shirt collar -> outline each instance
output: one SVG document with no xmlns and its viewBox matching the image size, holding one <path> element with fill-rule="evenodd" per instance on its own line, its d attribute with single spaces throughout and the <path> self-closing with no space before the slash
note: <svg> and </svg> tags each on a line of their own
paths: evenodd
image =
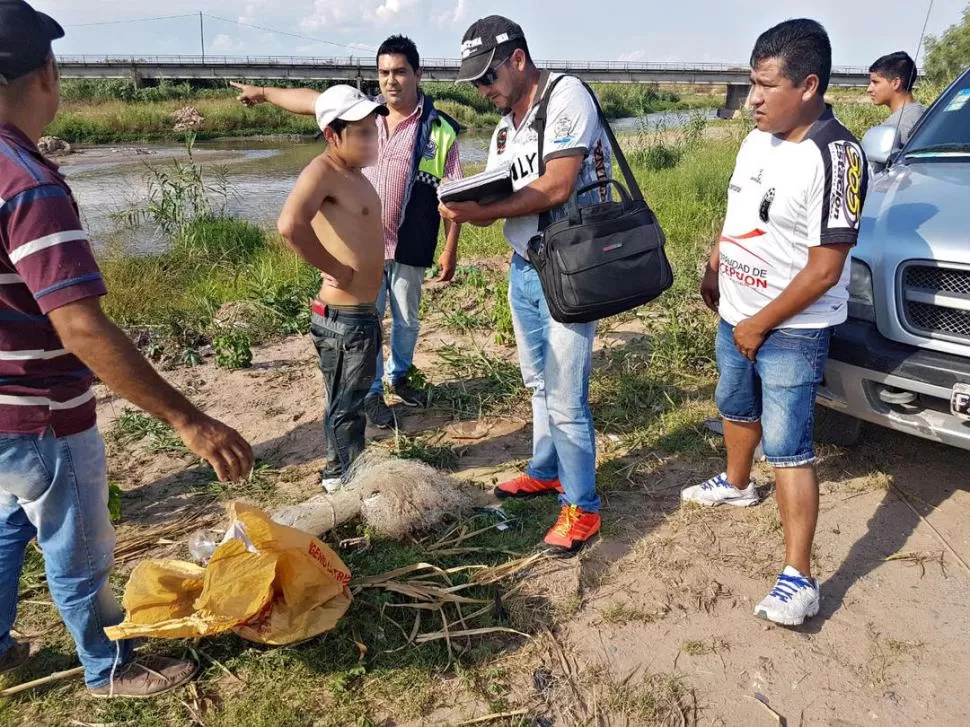
<svg viewBox="0 0 970 727">
<path fill-rule="evenodd" d="M 0 124 L 0 134 L 6 137 L 22 146 L 34 151 L 38 150 L 36 144 L 26 136 L 26 135 L 20 128 L 13 124 L 4 122 Z"/>
<path fill-rule="evenodd" d="M 47 157 L 38 149 L 37 144 L 26 135 L 20 128 L 13 124 L 9 123 L 0 123 L 0 136 L 24 149 L 28 152 L 44 166 L 62 180 L 64 179 L 63 175 L 60 171 L 58 164 Z"/>
<path fill-rule="evenodd" d="M 826 103 L 822 115 L 811 125 L 801 141 L 805 141 L 817 134 L 822 128 L 835 119 L 833 108 L 831 104 Z"/>
<path fill-rule="evenodd" d="M 425 96 L 420 90 L 418 93 L 417 104 L 414 111 L 404 120 L 412 119 L 416 115 L 420 116 L 423 112 L 425 100 Z M 375 99 L 377 103 L 386 105 L 386 98 L 382 95 L 378 95 Z"/>
</svg>

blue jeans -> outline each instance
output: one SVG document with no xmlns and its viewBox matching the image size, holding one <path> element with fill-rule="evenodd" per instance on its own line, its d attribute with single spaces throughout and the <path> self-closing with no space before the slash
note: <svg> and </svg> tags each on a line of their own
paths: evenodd
<svg viewBox="0 0 970 727">
<path fill-rule="evenodd" d="M 374 377 L 375 357 L 381 348 L 381 328 L 376 313 L 345 312 L 328 307 L 325 316 L 313 311 L 311 322 L 311 336 L 317 349 L 327 397 L 323 423 L 327 452 L 327 464 L 323 472 L 324 478 L 346 478 L 352 464 L 364 449 L 366 423 L 363 405 Z"/>
<path fill-rule="evenodd" d="M 108 578 L 113 562 L 115 535 L 108 513 L 108 488 L 103 440 L 96 427 L 76 435 L 57 438 L 51 433 L 45 436 L 0 434 L 0 655 L 6 652 L 14 643 L 10 633 L 16 619 L 18 587 L 28 542 L 35 537 L 43 554 L 49 589 L 54 602 L 74 640 L 89 688 L 107 685 L 115 661 L 120 665 L 129 659 L 134 645 L 130 641 L 110 642 L 103 629 L 121 622 L 124 616 L 109 587 Z"/>
<path fill-rule="evenodd" d="M 378 317 L 382 322 L 390 301 L 392 323 L 389 336 L 391 354 L 387 368 L 387 377 L 392 386 L 404 380 L 411 368 L 420 328 L 419 310 L 426 268 L 406 265 L 389 260 L 385 262 L 383 281 L 376 301 Z M 384 364 L 383 347 L 378 349 L 376 376 L 368 395 L 379 395 L 383 393 Z"/>
<path fill-rule="evenodd" d="M 733 326 L 721 320 L 716 339 L 716 351 L 719 374 L 715 397 L 721 415 L 731 422 L 762 422 L 762 444 L 767 462 L 775 467 L 795 467 L 813 463 L 815 459 L 813 443 L 814 408 L 817 389 L 821 381 L 826 364 L 831 328 L 811 329 L 783 328 L 771 331 L 757 353 L 755 362 L 751 362 L 738 351 L 733 340 Z"/>
<path fill-rule="evenodd" d="M 562 324 L 551 318 L 537 271 L 517 254 L 512 259 L 509 280 L 509 298 L 521 371 L 525 385 L 532 391 L 533 429 L 533 456 L 526 472 L 530 476 L 544 481 L 559 478 L 566 494 L 560 498 L 563 504 L 575 505 L 585 512 L 599 512 L 600 500 L 596 490 L 596 456 L 595 435 L 589 401 L 589 382 L 596 323 Z"/>
</svg>

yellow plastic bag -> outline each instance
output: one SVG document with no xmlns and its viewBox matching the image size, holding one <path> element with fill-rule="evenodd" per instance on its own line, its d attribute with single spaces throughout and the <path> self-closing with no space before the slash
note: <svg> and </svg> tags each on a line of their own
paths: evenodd
<svg viewBox="0 0 970 727">
<path fill-rule="evenodd" d="M 212 635 L 231 630 L 247 639 L 262 643 L 280 645 L 301 641 L 332 629 L 350 606 L 350 572 L 329 546 L 305 532 L 274 523 L 265 512 L 241 503 L 229 504 L 230 528 L 237 535 L 218 546 L 206 567 L 175 560 L 142 561 L 132 572 L 122 601 L 127 614 L 124 623 L 104 629 L 110 639 L 144 638 L 186 638 Z"/>
</svg>

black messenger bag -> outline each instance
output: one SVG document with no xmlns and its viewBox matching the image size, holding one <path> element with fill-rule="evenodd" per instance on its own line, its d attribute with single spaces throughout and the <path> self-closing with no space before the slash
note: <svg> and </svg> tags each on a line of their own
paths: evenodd
<svg viewBox="0 0 970 727">
<path fill-rule="evenodd" d="M 665 237 L 654 214 L 647 204 L 595 95 L 586 83 L 582 83 L 592 98 L 614 156 L 628 187 L 613 179 L 604 179 L 577 190 L 566 205 L 567 214 L 565 218 L 546 224 L 546 215 L 540 216 L 540 232 L 529 242 L 529 262 L 537 269 L 551 316 L 557 321 L 564 323 L 590 322 L 635 308 L 656 298 L 673 284 L 673 272 L 664 251 Z M 549 99 L 556 84 L 565 76 L 561 76 L 549 84 L 538 109 L 534 125 L 539 137 L 539 173 L 544 175 L 543 143 Z M 592 189 L 613 187 L 618 193 L 619 201 L 608 201 L 580 208 L 576 197 Z"/>
</svg>

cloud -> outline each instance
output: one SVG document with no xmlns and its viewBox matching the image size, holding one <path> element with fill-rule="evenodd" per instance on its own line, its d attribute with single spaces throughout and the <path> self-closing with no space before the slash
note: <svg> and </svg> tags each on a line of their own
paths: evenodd
<svg viewBox="0 0 970 727">
<path fill-rule="evenodd" d="M 416 8 L 418 4 L 418 0 L 386 0 L 374 10 L 374 15 L 380 20 L 385 22 L 392 19 L 397 15 L 403 12 L 405 13 Z"/>
<path fill-rule="evenodd" d="M 440 14 L 433 19 L 435 24 L 439 27 L 454 25 L 460 22 L 466 17 L 468 8 L 466 0 L 456 0 L 454 9 L 444 13 Z"/>
<path fill-rule="evenodd" d="M 228 35 L 224 33 L 219 33 L 212 41 L 209 45 L 209 48 L 214 51 L 220 51 L 225 52 L 239 50 L 242 48 L 242 43 L 235 41 Z"/>
<path fill-rule="evenodd" d="M 398 24 L 409 21 L 426 21 L 428 14 L 427 0 L 315 0 L 312 13 L 304 17 L 300 22 L 300 27 L 305 31 L 317 31 L 325 29 L 329 31 L 352 32 L 366 27 L 383 26 L 393 22 Z"/>
<path fill-rule="evenodd" d="M 268 0 L 252 0 L 246 3 L 241 14 L 238 16 L 238 22 L 246 24 L 257 24 L 263 11 L 268 9 L 269 5 Z"/>
<path fill-rule="evenodd" d="M 314 31 L 324 29 L 332 29 L 336 26 L 341 26 L 347 24 L 360 17 L 361 4 L 352 0 L 316 0 L 311 14 L 301 19 L 300 26 L 304 31 Z"/>
</svg>

